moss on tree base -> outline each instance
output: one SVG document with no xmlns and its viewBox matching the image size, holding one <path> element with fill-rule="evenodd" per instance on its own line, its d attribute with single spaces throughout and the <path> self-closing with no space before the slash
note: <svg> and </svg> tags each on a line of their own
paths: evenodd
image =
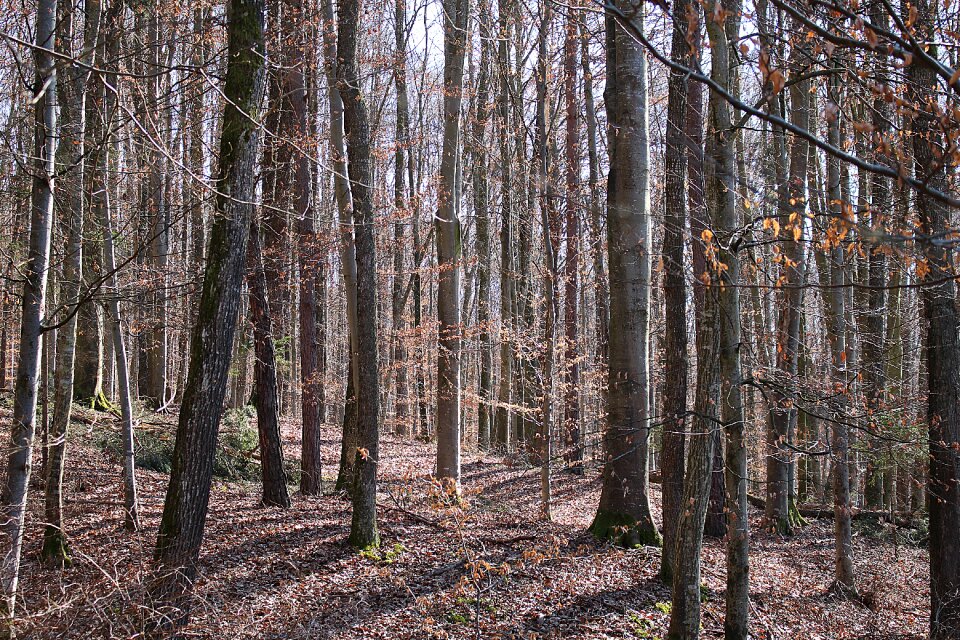
<svg viewBox="0 0 960 640">
<path fill-rule="evenodd" d="M 60 529 L 52 527 L 46 527 L 44 534 L 44 540 L 41 552 L 41 560 L 45 565 L 61 568 L 67 568 L 72 565 L 72 561 L 68 542 L 66 537 Z"/>
<path fill-rule="evenodd" d="M 101 389 L 89 400 L 91 409 L 98 411 L 108 412 L 120 417 L 120 410 L 118 406 L 109 400 Z"/>
<path fill-rule="evenodd" d="M 801 514 L 795 500 L 790 499 L 788 517 L 791 528 L 794 529 L 807 526 L 809 523 L 807 519 Z"/>
<path fill-rule="evenodd" d="M 589 530 L 595 536 L 600 539 L 608 540 L 620 546 L 631 548 L 642 546 L 662 546 L 663 541 L 661 536 L 652 523 L 643 523 L 626 513 L 609 511 L 601 509 L 597 513 Z"/>
</svg>

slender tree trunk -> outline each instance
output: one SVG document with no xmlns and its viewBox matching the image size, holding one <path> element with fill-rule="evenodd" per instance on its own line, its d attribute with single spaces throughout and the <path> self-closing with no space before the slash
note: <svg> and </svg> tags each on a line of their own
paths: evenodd
<svg viewBox="0 0 960 640">
<path fill-rule="evenodd" d="M 846 593 L 856 593 L 856 579 L 853 559 L 849 467 L 848 407 L 852 381 L 849 359 L 851 346 L 848 342 L 847 309 L 847 296 L 845 287 L 851 282 L 847 272 L 850 266 L 845 245 L 840 241 L 849 234 L 853 221 L 851 204 L 845 201 L 846 195 L 843 187 L 839 160 L 827 155 L 827 192 L 830 212 L 835 225 L 835 242 L 829 245 L 829 276 L 832 287 L 826 296 L 832 357 L 831 374 L 836 391 L 831 437 L 834 513 L 835 551 L 835 587 Z M 835 74 L 830 78 L 826 121 L 828 141 L 839 148 L 843 141 L 841 136 L 839 110 L 841 92 L 839 76 Z M 841 68 L 841 63 L 834 62 L 835 68 Z"/>
<path fill-rule="evenodd" d="M 332 158 L 334 177 L 334 189 L 340 227 L 340 240 L 339 247 L 346 300 L 348 331 L 348 370 L 343 421 L 343 431 L 338 475 L 336 485 L 338 491 L 351 490 L 354 474 L 353 470 L 357 446 L 357 406 L 356 391 L 358 370 L 357 363 L 358 337 L 357 288 L 357 265 L 353 223 L 353 206 L 349 182 L 344 127 L 344 106 L 337 78 L 339 61 L 337 55 L 336 27 L 333 6 L 330 0 L 322 0 L 323 51 L 328 88 L 328 97 L 330 112 L 330 153 Z"/>
<path fill-rule="evenodd" d="M 318 495 L 322 493 L 322 470 L 321 427 L 324 419 L 323 354 L 325 335 L 323 324 L 325 305 L 322 294 L 326 276 L 326 261 L 320 238 L 316 232 L 313 193 L 314 179 L 307 150 L 294 150 L 294 210 L 297 222 L 298 245 L 297 250 L 300 274 L 299 291 L 301 412 L 301 471 L 300 490 L 303 495 Z M 288 48 L 285 58 L 292 62 L 285 75 L 285 86 L 289 92 L 291 133 L 298 141 L 309 134 L 308 117 L 316 121 L 315 100 L 308 100 L 306 74 L 313 74 L 314 56 L 319 27 L 312 22 L 317 19 L 313 3 L 306 10 L 300 3 L 288 2 L 288 9 L 292 20 L 302 20 L 309 25 L 306 36 Z M 299 66 L 295 60 L 299 55 L 306 58 Z"/>
<path fill-rule="evenodd" d="M 57 196 L 63 198 L 65 243 L 64 258 L 60 281 L 60 303 L 67 306 L 79 303 L 83 261 L 83 230 L 85 207 L 84 191 L 85 153 L 85 106 L 88 71 L 72 66 L 64 72 L 65 79 L 61 84 L 63 98 L 60 116 L 60 143 L 58 149 L 58 163 L 63 176 Z M 48 458 L 45 465 L 44 534 L 41 556 L 45 562 L 65 567 L 71 563 L 67 538 L 64 526 L 62 494 L 67 435 L 72 407 L 77 329 L 77 317 L 71 308 L 71 315 L 57 331 L 56 362 L 54 372 L 54 406 L 48 445 Z M 88 63 L 92 61 L 99 27 L 99 3 L 89 3 L 85 12 L 81 59 Z M 61 53 L 72 53 L 74 15 L 72 4 L 61 5 L 59 47 Z M 64 167 L 74 168 L 65 172 Z"/>
<path fill-rule="evenodd" d="M 28 258 L 24 271 L 19 355 L 14 392 L 14 407 L 3 499 L 5 521 L 3 525 L 4 555 L 0 569 L 3 597 L 0 607 L 1 624 L 0 635 L 12 637 L 28 493 L 36 423 L 36 412 L 44 314 L 50 251 L 56 169 L 57 125 L 57 72 L 53 53 L 57 8 L 57 0 L 41 0 L 37 6 L 35 59 L 36 71 L 33 99 L 35 117 L 34 132 L 34 172 L 31 196 L 31 216 Z"/>
<path fill-rule="evenodd" d="M 590 242 L 594 277 L 594 299 L 596 334 L 596 351 L 595 355 L 599 394 L 597 429 L 604 431 L 606 423 L 607 393 L 606 376 L 609 354 L 609 291 L 605 263 L 604 228 L 600 184 L 600 174 L 597 135 L 597 120 L 589 52 L 590 37 L 583 17 L 579 14 L 578 18 L 581 43 L 581 63 L 584 79 L 584 110 L 587 136 L 588 168 Z"/>
<path fill-rule="evenodd" d="M 489 205 L 489 164 L 486 131 L 490 110 L 491 51 L 493 46 L 489 0 L 481 0 L 480 17 L 481 56 L 473 121 L 474 211 L 476 218 L 476 241 L 479 260 L 477 270 L 478 287 L 477 322 L 479 326 L 479 345 L 480 349 L 478 439 L 481 449 L 488 449 L 493 439 L 493 354 L 492 350 L 490 300 L 491 244 L 490 233 L 491 213 Z"/>
<path fill-rule="evenodd" d="M 497 99 L 498 135 L 500 154 L 501 214 L 500 243 L 501 252 L 500 259 L 500 375 L 493 438 L 496 445 L 508 451 L 512 445 L 510 424 L 511 420 L 510 406 L 513 402 L 512 383 L 514 377 L 513 328 L 514 267 L 513 250 L 513 177 L 509 138 L 511 122 L 509 104 L 510 96 L 508 78 L 510 66 L 510 24 L 508 14 L 509 0 L 499 0 L 498 6 L 500 29 L 498 40 L 499 95 Z"/>
<path fill-rule="evenodd" d="M 698 330 L 698 377 L 694 419 L 683 496 L 684 510 L 677 533 L 676 566 L 673 587 L 673 607 L 668 635 L 672 639 L 699 638 L 700 618 L 699 568 L 702 543 L 701 529 L 706 515 L 709 481 L 713 466 L 714 440 L 708 433 L 716 427 L 713 419 L 719 418 L 726 432 L 727 578 L 725 636 L 729 638 L 748 638 L 748 530 L 746 495 L 747 473 L 743 410 L 740 392 L 740 330 L 738 242 L 735 237 L 739 222 L 736 201 L 736 166 L 734 152 L 736 136 L 730 104 L 712 92 L 709 101 L 710 136 L 707 145 L 706 180 L 707 205 L 711 215 L 710 227 L 701 232 L 707 266 L 704 276 L 704 314 Z M 717 1 L 717 5 L 704 7 L 706 26 L 711 48 L 711 76 L 724 90 L 736 93 L 735 64 L 730 50 L 738 35 L 740 20 L 738 1 Z M 715 397 L 723 399 L 716 408 Z"/>
<path fill-rule="evenodd" d="M 580 179 L 581 161 L 579 107 L 577 100 L 578 43 L 579 33 L 576 12 L 568 7 L 566 16 L 563 58 L 564 62 L 564 83 L 566 130 L 566 186 L 564 287 L 564 378 L 565 387 L 564 410 L 565 457 L 569 468 L 580 474 L 583 470 L 583 453 L 580 405 L 580 344 L 578 338 L 578 316 L 580 256 Z"/>
<path fill-rule="evenodd" d="M 108 195 L 105 206 L 100 210 L 104 215 L 101 220 L 104 254 L 104 265 L 110 275 L 106 283 L 108 300 L 106 304 L 111 326 L 111 333 L 116 369 L 116 380 L 120 405 L 121 433 L 124 451 L 123 474 L 125 521 L 125 527 L 129 530 L 140 530 L 140 524 L 134 450 L 135 445 L 133 407 L 131 388 L 120 306 L 120 291 L 117 280 L 115 252 L 113 240 L 114 235 L 110 218 L 110 199 Z"/>
<path fill-rule="evenodd" d="M 456 177 L 459 154 L 461 126 L 460 119 L 465 49 L 470 7 L 469 0 L 443 0 L 444 26 L 444 89 L 443 144 L 440 168 L 437 222 L 438 301 L 437 410 L 437 477 L 459 484 L 460 475 L 460 368 L 461 348 L 460 285 L 461 235 L 459 215 L 460 195 Z"/>
<path fill-rule="evenodd" d="M 539 206 L 546 264 L 543 277 L 544 295 L 545 334 L 541 357 L 541 378 L 542 382 L 539 439 L 536 448 L 541 469 L 541 514 L 546 521 L 551 519 L 552 488 L 551 483 L 551 463 L 552 451 L 554 358 L 557 310 L 555 285 L 556 271 L 553 234 L 551 230 L 551 222 L 555 215 L 553 210 L 554 188 L 551 172 L 552 160 L 549 147 L 547 123 L 550 112 L 549 98 L 547 93 L 549 69 L 547 53 L 547 41 L 553 11 L 548 4 L 542 4 L 539 29 L 537 75 L 536 153 L 540 196 Z"/>
<path fill-rule="evenodd" d="M 176 625 L 187 622 L 191 584 L 194 580 L 205 523 L 217 439 L 237 320 L 255 187 L 255 166 L 259 143 L 258 121 L 265 80 L 264 67 L 263 0 L 231 0 L 228 10 L 228 62 L 224 92 L 226 99 L 221 134 L 214 223 L 212 227 L 202 294 L 191 349 L 189 371 L 181 409 L 171 473 L 155 553 L 159 573 L 150 590 L 157 601 L 174 607 L 166 623 Z"/>
<path fill-rule="evenodd" d="M 798 410 L 796 397 L 801 318 L 806 256 L 804 239 L 804 226 L 806 219 L 806 193 L 808 145 L 803 139 L 795 138 L 790 146 L 789 181 L 778 206 L 781 275 L 778 282 L 782 284 L 777 330 L 776 371 L 775 387 L 771 392 L 772 403 L 768 418 L 767 443 L 767 473 L 765 519 L 768 527 L 777 534 L 792 534 L 795 525 L 791 512 L 793 489 L 789 481 L 793 455 L 789 448 L 796 431 Z M 790 88 L 791 122 L 806 131 L 809 126 L 809 81 L 795 82 Z M 789 64 L 799 73 L 807 55 L 802 45 L 792 47 Z"/>
<path fill-rule="evenodd" d="M 273 321 L 268 293 L 258 223 L 252 220 L 247 249 L 247 280 L 250 293 L 250 307 L 254 338 L 254 381 L 262 481 L 262 501 L 265 505 L 289 508 L 291 504 L 286 485 L 286 478 L 283 467 L 282 445 L 279 421 L 280 417 L 279 396 L 273 329 Z"/>
</svg>

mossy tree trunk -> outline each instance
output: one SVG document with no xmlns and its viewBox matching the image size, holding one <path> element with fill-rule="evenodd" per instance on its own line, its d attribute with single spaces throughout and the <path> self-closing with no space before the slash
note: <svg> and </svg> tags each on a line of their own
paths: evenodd
<svg viewBox="0 0 960 640">
<path fill-rule="evenodd" d="M 611 130 L 611 159 L 608 183 L 607 226 L 610 278 L 610 316 L 607 418 L 604 440 L 606 459 L 600 503 L 590 530 L 599 537 L 614 538 L 627 545 L 662 543 L 652 519 L 649 500 L 648 448 L 650 427 L 649 402 L 649 320 L 651 261 L 651 228 L 646 55 L 641 45 L 609 14 L 606 27 L 607 71 L 606 101 Z M 635 16 L 634 28 L 642 28 L 642 16 Z M 621 10 L 631 16 L 634 10 L 625 3 Z"/>
<path fill-rule="evenodd" d="M 155 551 L 158 573 L 149 590 L 158 604 L 169 606 L 168 626 L 188 621 L 190 588 L 195 578 L 208 505 L 219 424 L 225 394 L 240 301 L 256 176 L 254 169 L 259 147 L 259 129 L 257 125 L 264 87 L 263 0 L 230 0 L 227 10 L 228 60 L 224 91 L 225 101 L 216 184 L 215 210 L 199 308 L 191 346 L 189 370 L 181 408 L 171 474 Z"/>
</svg>

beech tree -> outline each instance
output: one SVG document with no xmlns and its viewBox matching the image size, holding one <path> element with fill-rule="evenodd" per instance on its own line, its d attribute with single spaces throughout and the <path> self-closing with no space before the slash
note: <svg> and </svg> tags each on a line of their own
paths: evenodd
<svg viewBox="0 0 960 640">
<path fill-rule="evenodd" d="M 605 95 L 612 134 L 611 174 L 608 178 L 607 235 L 609 244 L 610 302 L 608 421 L 604 438 L 607 459 L 600 505 L 590 529 L 599 537 L 619 537 L 628 547 L 638 543 L 661 544 L 661 538 L 653 523 L 649 500 L 648 448 L 650 429 L 649 385 L 649 294 L 652 246 L 650 225 L 647 66 L 643 47 L 612 17 L 607 18 L 607 84 Z M 632 16 L 635 10 L 626 4 L 621 11 Z M 643 23 L 641 11 L 634 24 Z"/>
</svg>

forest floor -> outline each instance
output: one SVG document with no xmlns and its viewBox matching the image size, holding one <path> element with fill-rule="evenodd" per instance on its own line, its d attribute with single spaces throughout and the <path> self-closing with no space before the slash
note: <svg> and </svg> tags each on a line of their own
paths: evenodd
<svg viewBox="0 0 960 640">
<path fill-rule="evenodd" d="M 652 548 L 625 550 L 598 541 L 586 532 L 600 494 L 599 470 L 580 475 L 561 472 L 555 474 L 553 523 L 539 522 L 539 471 L 495 456 L 466 452 L 463 462 L 464 507 L 447 508 L 430 479 L 435 446 L 388 435 L 382 439 L 379 523 L 383 544 L 380 554 L 360 554 L 346 544 L 350 521 L 350 504 L 340 496 L 304 497 L 294 492 L 291 510 L 260 507 L 256 483 L 214 480 L 192 621 L 182 637 L 215 638 L 511 638 L 660 638 L 669 619 L 670 591 L 658 580 L 660 550 Z M 65 480 L 66 516 L 75 564 L 64 572 L 40 565 L 42 489 L 32 490 L 19 604 L 24 636 L 43 638 L 136 637 L 145 613 L 143 594 L 168 478 L 163 473 L 142 470 L 139 476 L 144 530 L 137 534 L 124 532 L 119 460 L 98 445 L 96 424 L 79 424 L 74 427 Z M 923 638 L 928 616 L 928 571 L 926 550 L 892 542 L 890 535 L 857 528 L 854 540 L 856 561 L 867 605 L 829 594 L 833 565 L 832 521 L 816 520 L 790 539 L 761 532 L 757 513 L 752 513 L 751 568 L 751 617 L 757 638 Z M 724 570 L 723 541 L 708 540 L 704 554 L 703 637 L 722 637 Z M 325 474 L 335 475 L 339 449 L 338 431 L 331 426 L 324 433 Z M 285 454 L 299 457 L 298 425 L 284 423 Z M 659 487 L 651 495 L 659 515 Z"/>
</svg>

